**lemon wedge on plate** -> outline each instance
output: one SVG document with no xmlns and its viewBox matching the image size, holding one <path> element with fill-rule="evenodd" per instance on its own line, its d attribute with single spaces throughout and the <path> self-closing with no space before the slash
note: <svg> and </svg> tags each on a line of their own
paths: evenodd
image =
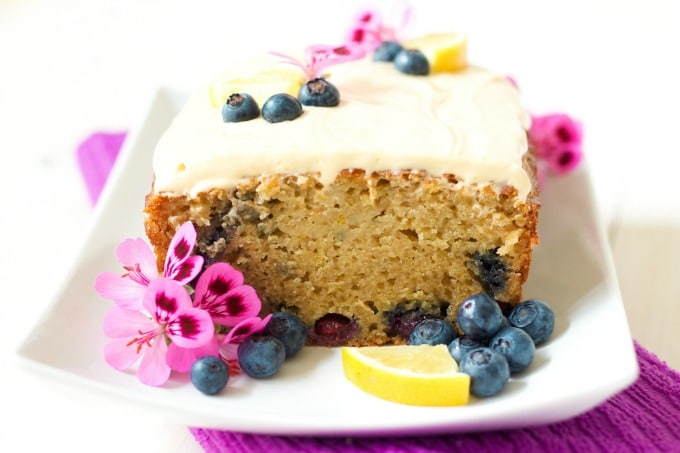
<svg viewBox="0 0 680 453">
<path fill-rule="evenodd" d="M 467 65 L 467 37 L 461 34 L 451 33 L 433 33 L 412 39 L 406 40 L 402 43 L 403 47 L 407 49 L 416 49 L 421 51 L 426 57 L 430 65 L 430 73 L 449 72 L 453 72 L 461 70 Z"/>
<path fill-rule="evenodd" d="M 451 406 L 467 404 L 469 399 L 470 377 L 466 374 L 459 372 L 456 362 L 450 355 L 445 345 L 432 346 L 428 345 L 410 346 L 400 346 L 358 347 L 343 347 L 341 351 L 344 374 L 349 381 L 366 392 L 383 399 L 404 404 L 422 406 Z"/>
<path fill-rule="evenodd" d="M 210 94 L 213 107 L 220 107 L 224 105 L 230 95 L 234 93 L 246 93 L 252 96 L 255 100 L 260 108 L 270 96 L 279 93 L 286 93 L 296 97 L 300 88 L 304 82 L 304 78 L 302 72 L 298 70 L 278 69 L 274 69 L 264 70 L 247 77 L 224 78 L 216 80 L 210 85 Z"/>
</svg>

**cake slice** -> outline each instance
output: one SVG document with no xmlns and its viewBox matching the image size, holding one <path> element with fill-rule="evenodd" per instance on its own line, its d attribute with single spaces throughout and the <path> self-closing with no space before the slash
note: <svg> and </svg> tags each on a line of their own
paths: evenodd
<svg viewBox="0 0 680 453">
<path fill-rule="evenodd" d="M 515 304 L 522 300 L 522 286 L 528 275 L 533 247 L 538 243 L 537 227 L 539 206 L 533 156 L 526 140 L 530 119 L 520 104 L 515 88 L 503 77 L 470 64 L 459 71 L 417 76 L 401 73 L 392 64 L 365 59 L 333 67 L 328 77 L 341 93 L 338 107 L 305 106 L 299 118 L 272 124 L 260 117 L 244 122 L 223 122 L 214 87 L 234 87 L 229 81 L 238 80 L 247 87 L 248 79 L 257 79 L 258 98 L 262 92 L 261 73 L 294 77 L 289 69 L 280 73 L 275 59 L 265 59 L 252 66 L 240 66 L 193 95 L 158 143 L 153 156 L 154 183 L 146 199 L 145 229 L 161 263 L 176 228 L 189 219 L 198 231 L 197 251 L 209 264 L 224 260 L 243 272 L 247 283 L 256 289 L 266 311 L 294 311 L 309 328 L 308 342 L 317 346 L 403 344 L 416 322 L 431 315 L 454 321 L 457 305 L 473 293 L 486 292 L 502 303 Z M 275 86 L 291 86 L 277 79 Z"/>
</svg>

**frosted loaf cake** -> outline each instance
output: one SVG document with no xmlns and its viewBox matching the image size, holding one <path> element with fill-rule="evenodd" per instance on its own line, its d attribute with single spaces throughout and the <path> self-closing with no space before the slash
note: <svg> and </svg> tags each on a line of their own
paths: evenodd
<svg viewBox="0 0 680 453">
<path fill-rule="evenodd" d="M 537 244 L 538 201 L 533 158 L 526 139 L 530 119 L 520 104 L 516 90 L 504 77 L 471 65 L 460 70 L 417 76 L 401 73 L 390 63 L 374 62 L 369 57 L 330 68 L 328 78 L 341 94 L 337 108 L 303 106 L 303 113 L 293 120 L 270 124 L 261 117 L 242 122 L 223 122 L 220 111 L 229 94 L 215 82 L 194 94 L 157 144 L 153 157 L 154 185 L 146 199 L 145 229 L 161 263 L 174 232 L 184 221 L 191 220 L 198 230 L 197 252 L 205 257 L 206 265 L 224 260 L 243 272 L 247 283 L 256 289 L 266 311 L 294 311 L 307 325 L 311 345 L 357 345 L 403 343 L 412 325 L 427 316 L 454 318 L 456 306 L 470 294 L 485 291 L 501 302 L 515 304 L 521 300 L 522 286 L 529 272 L 532 247 Z M 272 56 L 226 73 L 221 80 L 242 80 L 261 108 L 268 95 L 297 88 L 306 80 Z"/>
</svg>

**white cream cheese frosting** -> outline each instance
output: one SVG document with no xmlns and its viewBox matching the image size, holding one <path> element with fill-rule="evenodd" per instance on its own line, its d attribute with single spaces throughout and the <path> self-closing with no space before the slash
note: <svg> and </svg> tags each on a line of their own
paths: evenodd
<svg viewBox="0 0 680 453">
<path fill-rule="evenodd" d="M 208 86 L 193 95 L 157 144 L 153 157 L 154 189 L 156 193 L 195 194 L 215 188 L 230 188 L 249 178 L 264 175 L 316 172 L 323 184 L 330 184 L 342 169 L 363 169 L 367 171 L 417 169 L 435 176 L 451 173 L 465 183 L 488 183 L 514 186 L 523 201 L 531 189 L 531 180 L 521 164 L 528 147 L 526 132 L 531 119 L 519 103 L 517 91 L 504 77 L 471 65 L 459 72 L 419 76 L 401 74 L 390 63 L 378 63 L 366 59 L 331 67 L 328 80 L 339 89 L 341 100 L 338 107 L 304 107 L 304 113 L 295 120 L 271 124 L 261 118 L 237 123 L 223 123 L 220 107 L 213 107 Z"/>
</svg>

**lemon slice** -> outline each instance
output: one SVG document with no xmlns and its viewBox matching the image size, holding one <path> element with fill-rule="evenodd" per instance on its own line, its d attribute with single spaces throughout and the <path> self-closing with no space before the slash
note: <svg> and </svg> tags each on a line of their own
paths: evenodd
<svg viewBox="0 0 680 453">
<path fill-rule="evenodd" d="M 279 93 L 286 93 L 296 97 L 300 88 L 304 82 L 304 78 L 301 71 L 290 70 L 286 69 L 272 69 L 259 72 L 249 77 L 244 77 L 221 79 L 214 81 L 210 87 L 210 94 L 213 107 L 220 107 L 224 105 L 231 94 L 236 93 L 245 93 L 250 94 L 261 108 L 266 100 L 273 95 Z"/>
<path fill-rule="evenodd" d="M 409 405 L 428 406 L 451 406 L 467 404 L 469 399 L 470 377 L 466 374 L 459 372 L 456 362 L 450 355 L 445 345 L 420 345 L 415 346 L 347 347 L 342 347 L 342 363 L 346 378 L 358 387 L 368 393 L 383 399 Z"/>
<path fill-rule="evenodd" d="M 430 73 L 445 72 L 453 72 L 461 70 L 467 65 L 467 39 L 464 35 L 452 33 L 434 33 L 408 40 L 402 43 L 404 48 L 420 50 L 427 58 L 430 64 Z"/>
</svg>

